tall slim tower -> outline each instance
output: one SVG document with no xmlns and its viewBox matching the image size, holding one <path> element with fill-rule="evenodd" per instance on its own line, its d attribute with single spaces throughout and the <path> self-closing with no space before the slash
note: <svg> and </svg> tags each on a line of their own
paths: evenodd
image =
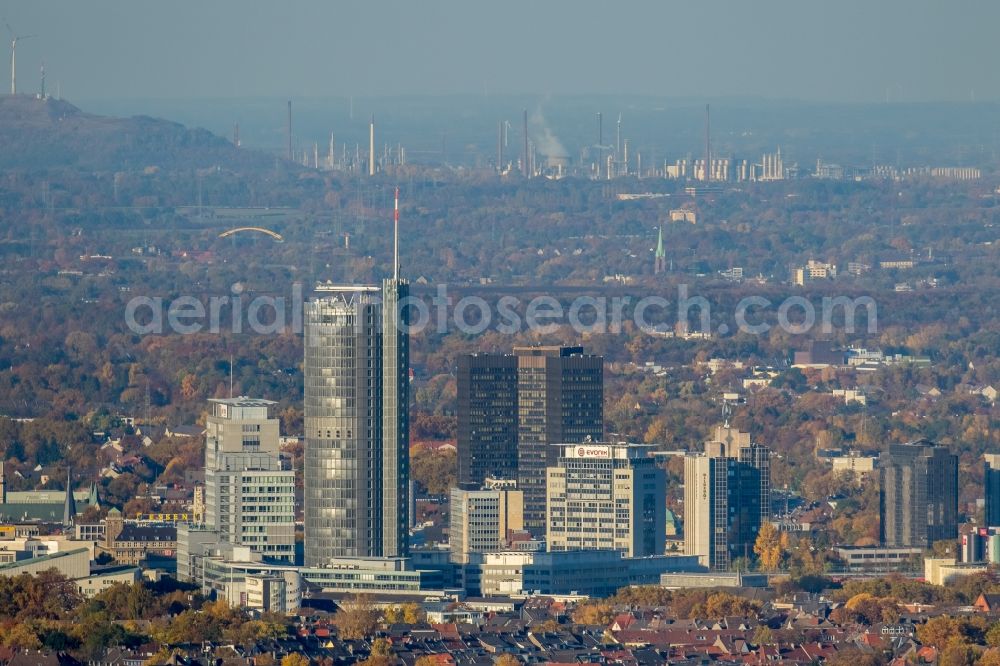
<svg viewBox="0 0 1000 666">
<path fill-rule="evenodd" d="M 287 158 L 290 162 L 293 158 L 292 124 L 292 104 L 291 100 L 288 100 L 287 105 L 287 126 L 286 130 L 287 134 Z"/>
<path fill-rule="evenodd" d="M 71 467 L 67 466 L 66 494 L 64 504 L 63 526 L 68 526 L 72 524 L 75 518 L 77 511 L 72 484 L 72 472 Z"/>
<path fill-rule="evenodd" d="M 711 165 L 711 139 L 710 110 L 710 106 L 706 103 L 705 114 L 705 151 L 703 173 L 703 180 L 707 182 L 712 180 Z"/>
<path fill-rule="evenodd" d="M 374 115 L 372 113 L 370 123 L 369 150 L 369 158 L 368 162 L 369 170 L 369 176 L 375 176 L 375 124 Z"/>
<path fill-rule="evenodd" d="M 408 555 L 409 471 L 409 356 L 406 312 L 400 306 L 408 295 L 408 281 L 399 277 L 398 245 L 394 243 L 393 274 L 379 285 L 321 285 L 305 307 L 304 419 L 306 440 L 304 462 L 305 566 L 320 566 L 337 557 L 402 557 Z"/>
<path fill-rule="evenodd" d="M 523 153 L 522 170 L 525 177 L 530 177 L 529 156 L 528 120 L 526 108 L 523 112 Z"/>
<path fill-rule="evenodd" d="M 497 150 L 497 172 L 502 175 L 503 171 L 503 120 L 498 121 Z"/>
</svg>

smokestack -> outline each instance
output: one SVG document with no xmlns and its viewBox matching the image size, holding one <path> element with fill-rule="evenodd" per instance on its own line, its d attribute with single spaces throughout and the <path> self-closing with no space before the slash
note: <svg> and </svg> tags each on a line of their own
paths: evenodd
<svg viewBox="0 0 1000 666">
<path fill-rule="evenodd" d="M 335 162 L 335 137 L 333 132 L 331 132 L 329 142 L 328 164 L 329 168 L 333 169 Z"/>
<path fill-rule="evenodd" d="M 523 132 L 524 148 L 522 169 L 525 177 L 529 177 L 529 152 L 528 145 L 529 141 L 528 136 L 528 118 L 527 111 L 526 108 L 523 112 Z"/>
<path fill-rule="evenodd" d="M 706 181 L 711 181 L 711 155 L 710 132 L 710 108 L 708 104 L 706 104 L 705 115 L 705 150 L 704 179 Z"/>
<path fill-rule="evenodd" d="M 617 132 L 615 135 L 615 160 L 616 162 L 621 159 L 622 149 L 622 114 L 618 113 L 618 127 Z"/>
<path fill-rule="evenodd" d="M 603 156 L 603 123 L 602 112 L 597 112 L 598 130 L 598 140 L 597 175 L 600 179 L 602 166 L 601 164 Z"/>
<path fill-rule="evenodd" d="M 287 103 L 287 158 L 290 162 L 293 158 L 292 139 L 292 103 L 290 99 Z"/>
<path fill-rule="evenodd" d="M 375 127 L 374 114 L 372 114 L 370 124 L 370 133 L 369 156 L 369 176 L 375 176 Z"/>
</svg>

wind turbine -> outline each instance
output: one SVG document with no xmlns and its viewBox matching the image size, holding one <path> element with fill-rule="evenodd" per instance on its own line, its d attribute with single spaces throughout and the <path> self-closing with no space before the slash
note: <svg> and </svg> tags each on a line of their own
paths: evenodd
<svg viewBox="0 0 1000 666">
<path fill-rule="evenodd" d="M 30 38 L 37 37 L 37 35 L 16 35 L 14 31 L 9 24 L 6 24 L 7 30 L 11 37 L 11 95 L 16 95 L 16 48 L 18 41 Z"/>
</svg>

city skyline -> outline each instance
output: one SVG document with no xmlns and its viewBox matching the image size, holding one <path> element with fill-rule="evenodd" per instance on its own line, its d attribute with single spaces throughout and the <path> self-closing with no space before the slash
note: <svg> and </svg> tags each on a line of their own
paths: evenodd
<svg viewBox="0 0 1000 666">
<path fill-rule="evenodd" d="M 989 78 L 991 27 L 1000 17 L 1000 8 L 989 2 L 967 2 L 963 13 L 933 1 L 865 3 L 857 0 L 826 5 L 777 0 L 743 5 L 721 2 L 635 2 L 613 9 L 600 4 L 512 2 L 495 11 L 452 0 L 414 5 L 392 2 L 339 5 L 309 2 L 289 7 L 254 2 L 252 11 L 230 0 L 206 6 L 189 2 L 142 6 L 120 1 L 104 3 L 103 10 L 62 1 L 10 3 L 2 18 L 23 34 L 39 34 L 18 47 L 21 89 L 34 89 L 40 62 L 45 61 L 51 89 L 81 100 L 118 97 L 187 98 L 269 96 L 432 94 L 557 94 L 586 92 L 604 94 L 665 94 L 707 97 L 730 95 L 822 101 L 924 101 L 1000 98 L 1000 85 Z M 496 34 L 493 49 L 483 47 L 484 34 Z M 351 67 L 328 67 L 329 62 L 351 62 Z M 834 54 L 838 57 L 805 57 L 801 54 Z M 236 17 L 242 30 L 231 30 Z"/>
</svg>

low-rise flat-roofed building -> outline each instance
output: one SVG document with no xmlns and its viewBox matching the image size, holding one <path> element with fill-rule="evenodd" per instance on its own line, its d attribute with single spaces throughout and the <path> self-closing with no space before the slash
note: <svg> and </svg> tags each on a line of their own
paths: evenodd
<svg viewBox="0 0 1000 666">
<path fill-rule="evenodd" d="M 285 571 L 280 575 L 268 575 L 264 574 L 248 575 L 244 578 L 244 586 L 245 590 L 241 595 L 241 606 L 261 612 L 270 612 L 286 614 L 294 611 L 301 606 L 301 579 L 298 573 L 294 571 Z"/>
<path fill-rule="evenodd" d="M 41 556 L 0 565 L 0 576 L 12 577 L 24 574 L 34 575 L 50 569 L 55 569 L 61 574 L 71 579 L 87 578 L 90 574 L 90 559 L 88 550 L 84 548 L 78 549 Z"/>
<path fill-rule="evenodd" d="M 88 577 L 75 580 L 80 593 L 85 597 L 90 598 L 116 584 L 133 584 L 143 580 L 142 571 L 139 567 L 124 565 L 122 566 L 94 567 Z"/>
<path fill-rule="evenodd" d="M 415 598 L 455 591 L 445 589 L 443 572 L 436 570 L 416 569 L 409 558 L 336 558 L 321 567 L 300 567 L 264 561 L 261 555 L 244 546 L 234 546 L 225 542 L 218 542 L 206 548 L 189 572 L 189 581 L 199 586 L 206 596 L 225 599 L 230 603 L 247 606 L 247 577 L 283 577 L 286 582 L 286 606 L 290 609 L 298 606 L 291 603 L 291 594 L 301 595 L 306 587 L 315 592 L 330 594 L 344 594 L 363 593 L 379 597 L 389 595 L 407 595 Z M 300 578 L 294 580 L 288 577 L 292 574 Z M 264 594 L 259 588 L 256 593 Z"/>
<path fill-rule="evenodd" d="M 990 568 L 989 564 L 985 562 L 962 563 L 953 558 L 924 558 L 924 579 L 929 584 L 942 586 L 951 584 L 961 577 L 988 572 Z"/>
<path fill-rule="evenodd" d="M 836 546 L 833 550 L 849 571 L 869 571 L 875 573 L 912 569 L 918 562 L 923 552 L 923 548 L 915 547 L 848 546 Z"/>
<path fill-rule="evenodd" d="M 760 573 L 726 572 L 691 572 L 665 573 L 661 575 L 659 585 L 669 589 L 705 588 L 719 588 L 724 587 L 741 588 L 746 587 L 763 588 L 768 586 L 768 575 Z"/>
<path fill-rule="evenodd" d="M 852 450 L 848 455 L 834 457 L 830 459 L 832 466 L 833 472 L 846 472 L 859 479 L 871 474 L 876 470 L 878 459 L 876 456 L 859 454 Z"/>
<path fill-rule="evenodd" d="M 696 556 L 663 556 L 624 558 L 617 550 L 582 550 L 578 551 L 524 552 L 485 553 L 478 567 L 482 597 L 519 596 L 537 594 L 579 595 L 600 597 L 612 595 L 619 589 L 631 585 L 643 585 L 658 584 L 661 574 L 672 571 L 703 571 Z"/>
</svg>

